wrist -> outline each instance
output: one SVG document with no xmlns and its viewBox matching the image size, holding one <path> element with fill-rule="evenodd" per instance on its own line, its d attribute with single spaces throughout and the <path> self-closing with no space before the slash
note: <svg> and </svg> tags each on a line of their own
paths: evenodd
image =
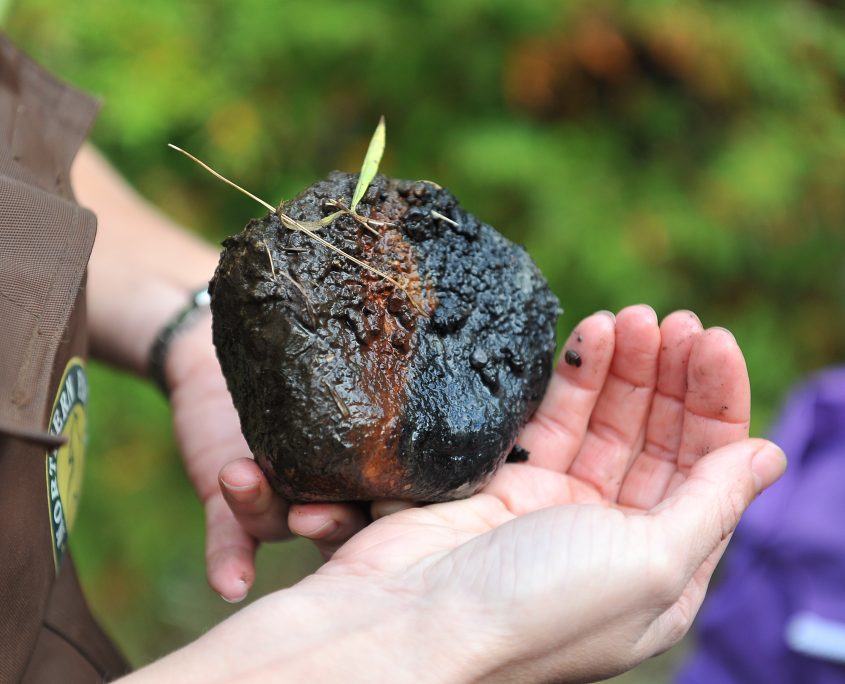
<svg viewBox="0 0 845 684">
<path fill-rule="evenodd" d="M 172 338 L 164 358 L 163 377 L 166 387 L 171 396 L 175 389 L 189 377 L 199 372 L 210 377 L 222 377 L 212 341 L 212 319 L 210 309 L 206 306 L 201 309 L 185 328 Z M 209 374 L 209 370 L 216 371 Z"/>
<path fill-rule="evenodd" d="M 255 605 L 255 610 L 285 616 L 285 637 L 287 643 L 283 651 L 250 674 L 244 681 L 265 682 L 283 672 L 286 681 L 349 682 L 391 681 L 397 684 L 443 684 L 471 681 L 465 674 L 465 665 L 454 650 L 453 622 L 433 605 L 406 590 L 394 591 L 385 588 L 372 578 L 337 578 L 318 574 L 309 577 L 290 589 L 263 599 Z M 255 615 L 244 618 L 255 624 Z M 279 639 L 276 633 L 270 641 Z"/>
<path fill-rule="evenodd" d="M 198 640 L 127 679 L 134 683 L 167 681 L 215 683 L 232 682 L 356 682 L 389 681 L 399 684 L 444 684 L 482 681 L 487 668 L 479 665 L 496 659 L 490 644 L 479 644 L 459 613 L 419 595 L 385 589 L 374 578 L 346 579 L 313 575 L 294 587 L 263 597 L 220 624 Z"/>
<path fill-rule="evenodd" d="M 141 376 L 146 375 L 149 351 L 159 331 L 185 302 L 186 293 L 179 287 L 158 278 L 128 277 L 121 281 L 109 276 L 102 269 L 90 271 L 88 282 L 88 307 L 92 354 L 98 358 Z M 104 291 L 109 293 L 108 297 L 101 296 Z"/>
<path fill-rule="evenodd" d="M 317 606 L 323 625 L 334 625 L 334 633 L 317 637 L 313 647 L 286 660 L 289 672 L 298 674 L 291 681 L 307 681 L 316 677 L 316 681 L 390 681 L 399 684 L 444 684 L 481 681 L 483 657 L 492 657 L 465 623 L 465 615 L 453 605 L 442 605 L 432 597 L 409 589 L 410 584 L 398 579 L 393 587 L 380 586 L 372 577 L 338 580 L 318 574 L 308 578 L 299 585 L 309 606 Z M 319 670 L 312 670 L 315 661 L 320 663 Z M 266 681 L 261 675 L 255 681 Z"/>
<path fill-rule="evenodd" d="M 172 347 L 176 346 L 180 337 L 184 337 L 200 320 L 208 314 L 210 300 L 207 285 L 191 293 L 182 307 L 174 313 L 167 323 L 160 328 L 150 348 L 147 364 L 147 373 L 150 378 L 161 390 L 164 394 L 169 396 L 173 384 L 168 373 L 168 359 L 171 355 Z"/>
</svg>

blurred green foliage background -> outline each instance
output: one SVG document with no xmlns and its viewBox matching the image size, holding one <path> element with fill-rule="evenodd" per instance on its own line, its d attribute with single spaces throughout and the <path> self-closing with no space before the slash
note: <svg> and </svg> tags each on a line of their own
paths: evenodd
<svg viewBox="0 0 845 684">
<path fill-rule="evenodd" d="M 147 0 L 142 3 L 19 0 L 10 7 L 5 26 L 11 37 L 62 78 L 102 97 L 105 104 L 92 137 L 142 193 L 194 230 L 217 242 L 262 210 L 165 147 L 168 141 L 184 147 L 270 202 L 291 196 L 332 169 L 357 170 L 379 114 L 388 120 L 388 147 L 381 169 L 393 176 L 433 179 L 454 191 L 467 208 L 525 246 L 539 264 L 565 308 L 561 336 L 587 313 L 648 301 L 661 316 L 681 307 L 696 310 L 705 324 L 731 328 L 746 352 L 754 394 L 754 430 L 763 433 L 786 389 L 803 374 L 842 359 L 845 340 L 845 14 L 839 3 L 807 0 L 647 2 L 513 0 L 331 0 L 313 2 Z M 165 402 L 147 386 L 101 366 L 92 372 L 91 451 L 74 550 L 94 606 L 134 663 L 142 663 L 198 634 L 228 612 L 203 582 L 202 515 L 185 480 L 173 444 Z M 295 544 L 262 553 L 261 591 L 291 583 L 318 562 L 308 545 Z"/>
</svg>

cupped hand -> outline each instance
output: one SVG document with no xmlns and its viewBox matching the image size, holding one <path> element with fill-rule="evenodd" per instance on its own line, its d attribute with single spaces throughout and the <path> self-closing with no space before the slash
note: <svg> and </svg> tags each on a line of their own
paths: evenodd
<svg viewBox="0 0 845 684">
<path fill-rule="evenodd" d="M 685 633 L 702 600 L 709 579 L 742 512 L 758 493 L 778 478 L 786 465 L 782 451 L 764 440 L 748 440 L 750 390 L 743 357 L 731 333 L 720 328 L 705 331 L 691 312 L 672 313 L 660 326 L 651 308 L 635 305 L 614 316 L 600 312 L 579 323 L 564 347 L 577 353 L 581 365 L 560 361 L 542 404 L 518 440 L 530 455 L 528 464 L 505 464 L 484 492 L 465 500 L 403 510 L 375 521 L 338 550 L 317 576 L 363 580 L 439 604 L 458 603 L 480 634 L 497 635 L 497 674 L 517 672 L 527 680 L 555 677 L 567 682 L 613 675 L 672 645 Z"/>
<path fill-rule="evenodd" d="M 704 331 L 698 317 L 690 311 L 676 311 L 659 324 L 654 310 L 641 304 L 623 309 L 617 316 L 602 311 L 582 321 L 570 335 L 542 403 L 519 437 L 518 443 L 530 453 L 529 462 L 518 468 L 507 466 L 487 491 L 502 497 L 518 510 L 559 503 L 604 503 L 647 512 L 681 484 L 699 458 L 720 447 L 748 437 L 750 417 L 750 385 L 742 353 L 731 333 L 719 327 Z M 510 490 L 533 492 L 529 502 L 523 498 L 508 499 Z"/>
<path fill-rule="evenodd" d="M 167 358 L 166 368 L 175 434 L 189 476 L 204 507 L 206 522 L 206 562 L 209 585 L 229 602 L 242 600 L 255 581 L 255 554 L 261 542 L 283 539 L 291 535 L 287 522 L 289 504 L 275 495 L 253 459 L 240 429 L 240 424 L 212 345 L 210 317 L 206 316 L 174 340 Z M 328 555 L 365 524 L 363 511 L 352 506 L 339 504 L 315 504 L 298 507 L 296 516 L 302 531 L 311 537 L 324 555 Z"/>
</svg>

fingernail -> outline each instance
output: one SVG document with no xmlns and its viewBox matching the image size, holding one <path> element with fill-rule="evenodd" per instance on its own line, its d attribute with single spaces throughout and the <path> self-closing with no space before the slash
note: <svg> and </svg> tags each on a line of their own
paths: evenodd
<svg viewBox="0 0 845 684">
<path fill-rule="evenodd" d="M 688 310 L 684 312 L 695 322 L 700 326 L 703 327 L 700 318 L 695 312 Z"/>
<path fill-rule="evenodd" d="M 756 492 L 759 493 L 773 484 L 785 471 L 787 464 L 787 459 L 785 453 L 778 446 L 773 443 L 769 442 L 752 457 L 751 466 L 754 477 Z"/>
<path fill-rule="evenodd" d="M 635 306 L 642 309 L 646 310 L 650 315 L 650 316 L 656 324 L 659 320 L 655 309 L 651 305 L 643 303 L 635 305 Z"/>
<path fill-rule="evenodd" d="M 260 489 L 256 482 L 244 485 L 234 485 L 221 479 L 221 484 L 239 503 L 251 503 L 258 499 L 260 494 Z"/>
<path fill-rule="evenodd" d="M 735 341 L 735 337 L 733 333 L 728 329 L 724 327 L 720 326 L 712 326 L 709 330 L 721 331 L 727 334 L 728 335 Z"/>
<path fill-rule="evenodd" d="M 615 314 L 612 312 L 608 310 L 600 310 L 595 313 L 607 316 L 613 320 L 615 322 L 616 318 Z"/>
<path fill-rule="evenodd" d="M 300 520 L 298 534 L 311 539 L 321 539 L 328 536 L 337 529 L 338 524 L 335 520 L 331 520 L 320 522 L 321 518 L 311 518 L 303 516 Z"/>
<path fill-rule="evenodd" d="M 230 604 L 236 604 L 242 602 L 246 597 L 248 593 L 248 587 L 246 582 L 242 578 L 239 582 L 243 585 L 243 590 L 242 594 L 235 595 L 234 597 L 227 597 L 222 594 L 219 595 L 223 600 Z"/>
</svg>

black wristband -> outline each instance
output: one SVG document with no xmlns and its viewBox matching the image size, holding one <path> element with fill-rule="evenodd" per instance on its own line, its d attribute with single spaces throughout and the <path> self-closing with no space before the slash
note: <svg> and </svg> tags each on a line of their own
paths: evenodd
<svg viewBox="0 0 845 684">
<path fill-rule="evenodd" d="M 169 395 L 169 389 L 166 382 L 165 373 L 165 363 L 170 344 L 176 336 L 195 320 L 199 311 L 210 304 L 210 297 L 207 285 L 193 292 L 189 301 L 159 332 L 149 352 L 147 369 L 149 377 L 162 391 L 165 395 Z"/>
</svg>

